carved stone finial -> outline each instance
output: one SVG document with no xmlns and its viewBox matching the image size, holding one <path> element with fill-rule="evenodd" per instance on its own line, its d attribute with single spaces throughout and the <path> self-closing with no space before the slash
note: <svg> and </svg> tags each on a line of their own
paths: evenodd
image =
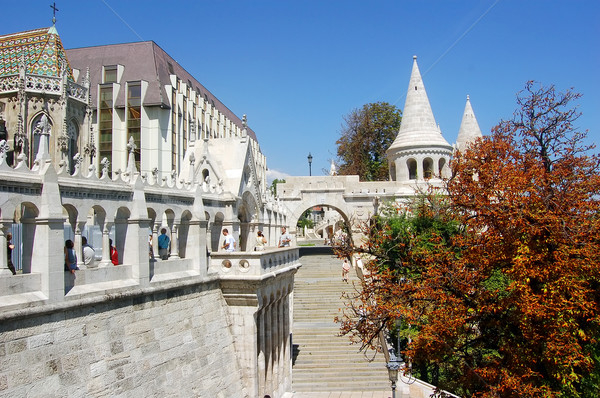
<svg viewBox="0 0 600 398">
<path fill-rule="evenodd" d="M 74 172 L 73 175 L 78 175 L 80 170 L 81 165 L 83 162 L 83 157 L 79 154 L 81 153 L 76 153 L 73 157 Z"/>
<path fill-rule="evenodd" d="M 5 140 L 1 140 L 3 141 L 0 141 L 0 165 L 6 163 L 6 158 L 7 154 L 10 149 L 10 148 L 6 141 Z"/>
<path fill-rule="evenodd" d="M 133 136 L 130 136 L 127 146 L 129 153 L 133 153 L 137 147 L 134 140 Z"/>
<path fill-rule="evenodd" d="M 108 171 L 110 164 L 110 163 L 106 157 L 105 157 L 101 160 L 100 164 L 102 168 L 102 177 L 104 177 L 108 176 Z"/>
</svg>

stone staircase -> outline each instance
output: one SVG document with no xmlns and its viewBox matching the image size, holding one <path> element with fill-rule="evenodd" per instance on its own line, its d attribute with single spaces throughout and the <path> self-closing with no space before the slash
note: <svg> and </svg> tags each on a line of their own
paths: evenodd
<svg viewBox="0 0 600 398">
<path fill-rule="evenodd" d="M 371 363 L 364 354 L 359 352 L 359 345 L 351 345 L 347 337 L 339 335 L 339 324 L 334 322 L 334 318 L 341 314 L 340 310 L 343 306 L 341 295 L 343 291 L 353 290 L 352 281 L 358 281 L 355 272 L 351 270 L 350 283 L 343 282 L 341 278 L 341 261 L 331 254 L 320 254 L 303 255 L 301 259 L 302 266 L 295 277 L 293 320 L 293 375 L 292 390 L 296 392 L 327 391 L 377 391 L 390 390 L 390 384 L 383 354 L 378 354 Z M 366 355 L 372 357 L 374 352 L 370 351 Z"/>
</svg>

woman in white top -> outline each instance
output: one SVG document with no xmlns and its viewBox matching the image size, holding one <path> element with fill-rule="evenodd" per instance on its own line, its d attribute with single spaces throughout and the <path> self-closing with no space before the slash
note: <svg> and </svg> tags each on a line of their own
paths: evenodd
<svg viewBox="0 0 600 398">
<path fill-rule="evenodd" d="M 267 242 L 267 241 L 262 232 L 263 231 L 258 230 L 257 232 L 256 239 L 255 250 L 258 251 L 263 251 Z"/>
</svg>

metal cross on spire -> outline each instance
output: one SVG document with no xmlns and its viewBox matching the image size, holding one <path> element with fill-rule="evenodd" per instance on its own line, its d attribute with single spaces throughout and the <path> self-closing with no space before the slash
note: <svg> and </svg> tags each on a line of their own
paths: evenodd
<svg viewBox="0 0 600 398">
<path fill-rule="evenodd" d="M 60 10 L 56 7 L 56 3 L 54 1 L 53 4 L 49 7 L 53 9 L 53 18 L 52 20 L 54 26 L 56 22 L 56 12 Z"/>
</svg>

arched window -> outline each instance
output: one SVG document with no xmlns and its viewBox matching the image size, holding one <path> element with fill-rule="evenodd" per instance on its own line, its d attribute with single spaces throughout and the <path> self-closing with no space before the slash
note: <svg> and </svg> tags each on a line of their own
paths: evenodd
<svg viewBox="0 0 600 398">
<path fill-rule="evenodd" d="M 410 181 L 411 180 L 416 180 L 417 178 L 417 163 L 415 159 L 409 159 L 407 162 L 408 172 Z"/>
<path fill-rule="evenodd" d="M 68 144 L 67 155 L 69 166 L 70 173 L 73 173 L 75 164 L 74 163 L 73 158 L 79 151 L 78 143 L 79 133 L 79 129 L 77 124 L 75 120 L 71 120 L 68 124 L 67 130 L 68 140 Z"/>
<path fill-rule="evenodd" d="M 446 160 L 445 158 L 441 158 L 439 161 L 438 165 L 439 175 L 441 177 L 443 177 L 443 172 L 444 168 L 446 165 Z"/>
<path fill-rule="evenodd" d="M 27 154 L 29 167 L 32 166 L 38 152 L 40 144 L 41 133 L 45 131 L 48 135 L 48 142 L 47 140 L 48 145 L 52 129 L 52 122 L 50 118 L 44 113 L 40 113 L 33 119 L 30 130 L 29 145 Z M 49 151 L 49 147 L 45 149 Z"/>
<path fill-rule="evenodd" d="M 208 178 L 210 174 L 208 169 L 203 169 L 202 172 L 202 179 L 204 182 L 208 182 L 207 179 Z"/>
<path fill-rule="evenodd" d="M 424 179 L 429 179 L 433 177 L 433 162 L 431 158 L 427 158 L 423 160 L 423 169 Z"/>
</svg>

